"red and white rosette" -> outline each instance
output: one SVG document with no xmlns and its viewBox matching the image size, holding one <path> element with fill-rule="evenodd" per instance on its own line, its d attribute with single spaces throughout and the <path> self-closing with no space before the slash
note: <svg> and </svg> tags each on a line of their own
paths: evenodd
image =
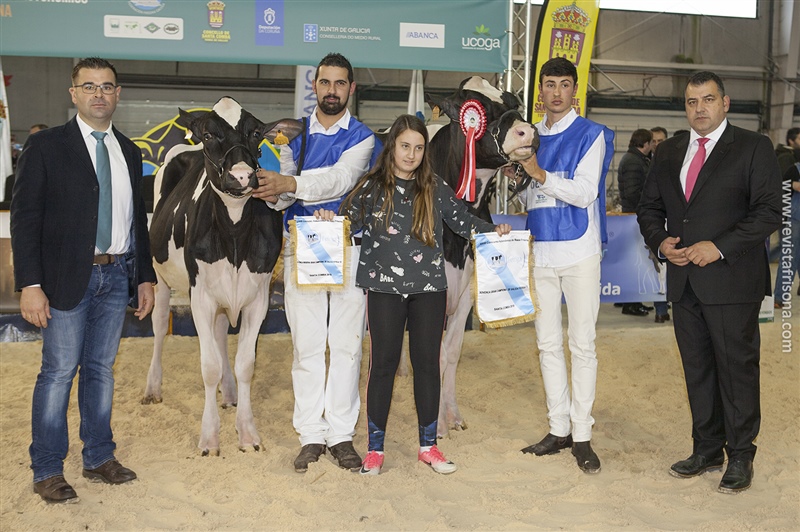
<svg viewBox="0 0 800 532">
<path fill-rule="evenodd" d="M 458 187 L 456 196 L 470 202 L 474 202 L 476 198 L 476 160 L 475 143 L 484 135 L 486 128 L 486 112 L 478 100 L 470 99 L 462 104 L 459 115 L 461 128 L 466 138 L 465 152 L 461 168 Z"/>
</svg>

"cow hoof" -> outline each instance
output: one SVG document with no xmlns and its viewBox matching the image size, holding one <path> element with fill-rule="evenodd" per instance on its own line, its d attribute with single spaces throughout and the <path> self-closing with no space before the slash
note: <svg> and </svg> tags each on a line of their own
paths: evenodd
<svg viewBox="0 0 800 532">
<path fill-rule="evenodd" d="M 224 409 L 227 409 L 231 407 L 236 407 L 238 403 L 234 402 L 230 402 L 232 403 L 222 403 L 221 407 Z"/>
<path fill-rule="evenodd" d="M 250 451 L 259 452 L 261 449 L 260 445 L 256 444 L 252 445 L 248 445 L 240 446 L 239 448 L 240 452 L 246 453 Z"/>
<path fill-rule="evenodd" d="M 206 456 L 219 456 L 220 454 L 220 450 L 218 449 L 203 449 L 201 453 L 201 456 L 205 457 Z"/>
<path fill-rule="evenodd" d="M 147 395 L 141 400 L 141 404 L 144 405 L 154 404 L 158 404 L 162 403 L 162 398 L 159 396 L 151 395 Z"/>
</svg>

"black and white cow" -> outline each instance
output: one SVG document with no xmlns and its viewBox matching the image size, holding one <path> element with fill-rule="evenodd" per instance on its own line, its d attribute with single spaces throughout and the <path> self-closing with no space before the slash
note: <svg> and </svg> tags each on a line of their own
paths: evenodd
<svg viewBox="0 0 800 532">
<path fill-rule="evenodd" d="M 474 76 L 463 81 L 457 91 L 449 97 L 442 99 L 426 95 L 427 102 L 433 108 L 440 108 L 452 121 L 436 132 L 430 143 L 430 158 L 434 171 L 453 188 L 457 190 L 462 163 L 465 155 L 466 137 L 461 126 L 461 110 L 464 103 L 471 100 L 477 101 L 483 109 L 486 119 L 485 134 L 474 144 L 477 173 L 475 202 L 466 202 L 472 213 L 491 222 L 489 203 L 494 184 L 494 175 L 499 168 L 529 158 L 539 146 L 538 134 L 532 124 L 525 122 L 517 110 L 520 104 L 516 96 L 493 87 L 483 78 Z M 474 266 L 471 248 L 466 240 L 456 235 L 445 226 L 444 243 L 448 286 L 447 295 L 447 329 L 443 338 L 440 359 L 442 382 L 438 428 L 439 436 L 445 436 L 451 428 L 464 429 L 466 425 L 457 405 L 455 384 L 456 370 L 462 347 L 465 324 L 472 306 L 471 282 Z"/>
<path fill-rule="evenodd" d="M 199 445 L 203 455 L 219 454 L 220 421 L 216 399 L 217 389 L 221 383 L 223 407 L 237 405 L 236 427 L 240 450 L 260 449 L 261 441 L 254 423 L 250 395 L 257 336 L 268 309 L 270 277 L 281 250 L 282 237 L 281 214 L 268 207 L 265 202 L 250 198 L 257 181 L 259 145 L 264 137 L 272 141 L 280 130 L 289 140 L 300 132 L 301 124 L 293 119 L 265 125 L 231 98 L 224 97 L 217 102 L 211 111 L 188 119 L 188 131 L 201 143 L 193 146 L 181 145 L 173 147 L 155 178 L 156 201 L 150 232 L 152 251 L 158 282 L 152 319 L 155 338 L 154 349 L 143 404 L 161 403 L 162 351 L 169 318 L 170 289 L 189 294 L 192 316 L 199 337 L 201 366 L 205 390 L 205 401 Z M 236 381 L 232 374 L 227 351 L 228 324 L 240 326 L 235 365 Z"/>
</svg>

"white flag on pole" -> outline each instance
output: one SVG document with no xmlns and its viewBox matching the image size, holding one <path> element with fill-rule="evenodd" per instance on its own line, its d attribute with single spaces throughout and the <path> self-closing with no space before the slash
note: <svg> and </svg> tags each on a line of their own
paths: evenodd
<svg viewBox="0 0 800 532">
<path fill-rule="evenodd" d="M 424 94 L 423 79 L 423 74 L 421 70 L 414 70 L 412 73 L 412 78 L 409 95 L 407 113 L 416 116 L 422 120 L 426 121 L 425 113 L 426 105 Z"/>
<path fill-rule="evenodd" d="M 2 65 L 0 62 L 0 201 L 5 200 L 5 182 L 7 177 L 13 173 L 11 145 L 11 132 L 7 99 L 5 87 L 5 79 L 2 75 Z"/>
</svg>

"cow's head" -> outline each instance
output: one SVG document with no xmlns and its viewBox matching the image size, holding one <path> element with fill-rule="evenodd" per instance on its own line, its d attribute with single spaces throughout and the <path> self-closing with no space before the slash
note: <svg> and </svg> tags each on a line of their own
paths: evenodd
<svg viewBox="0 0 800 532">
<path fill-rule="evenodd" d="M 533 125 L 524 121 L 518 110 L 520 103 L 517 97 L 508 92 L 501 91 L 481 77 L 474 76 L 464 80 L 454 94 L 445 98 L 426 95 L 427 102 L 435 111 L 437 107 L 451 119 L 450 128 L 456 133 L 454 137 L 465 138 L 460 124 L 462 107 L 464 103 L 471 100 L 477 102 L 486 118 L 486 131 L 476 144 L 476 155 L 478 168 L 496 169 L 513 162 L 527 159 L 538 149 L 539 141 L 538 133 Z M 459 148 L 457 140 L 454 147 L 463 153 L 463 145 Z"/>
<path fill-rule="evenodd" d="M 240 106 L 240 104 L 230 97 L 223 97 L 213 106 L 212 111 L 196 116 L 189 117 L 188 130 L 197 142 L 202 142 L 206 174 L 211 185 L 220 193 L 236 198 L 247 196 L 259 185 L 256 175 L 260 153 L 259 145 L 264 138 L 274 142 L 277 135 L 282 134 L 287 142 L 298 135 L 302 126 L 298 120 L 285 119 L 268 124 L 262 122 Z M 182 116 L 186 113 L 180 110 Z"/>
</svg>

